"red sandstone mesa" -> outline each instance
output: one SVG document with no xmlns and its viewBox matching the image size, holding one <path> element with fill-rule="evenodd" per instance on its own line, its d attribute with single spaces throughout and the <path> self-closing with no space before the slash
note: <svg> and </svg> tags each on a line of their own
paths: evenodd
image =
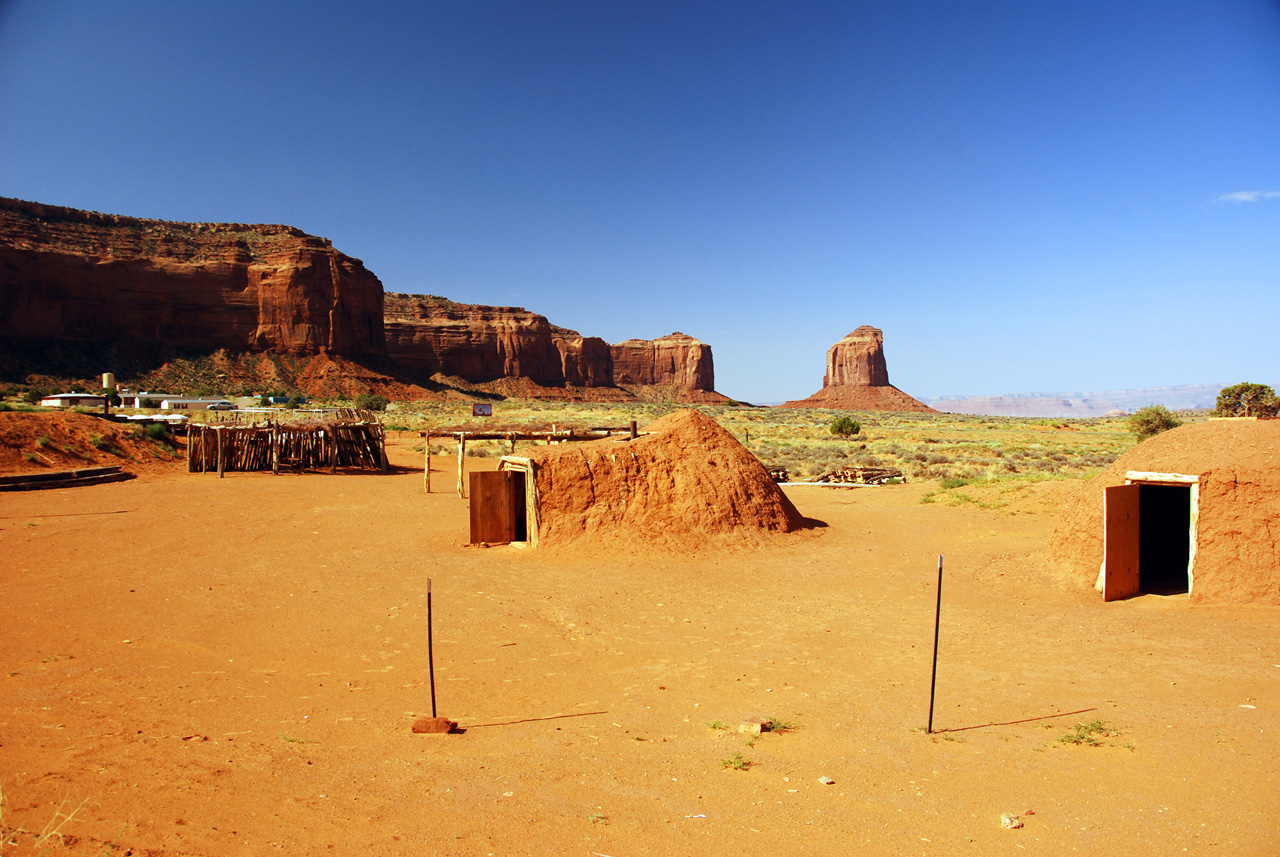
<svg viewBox="0 0 1280 857">
<path fill-rule="evenodd" d="M 116 216 L 0 198 L 0 333 L 20 339 L 99 343 L 126 340 L 212 351 L 221 348 L 305 356 L 326 352 L 350 358 L 383 357 L 382 284 L 360 261 L 335 250 L 329 241 L 283 225 L 181 223 Z"/>
<path fill-rule="evenodd" d="M 436 395 L 418 384 L 437 374 L 484 386 L 498 395 L 602 400 L 727 401 L 715 391 L 710 347 L 681 333 L 650 341 L 631 339 L 617 346 L 550 324 L 545 317 L 521 308 L 468 305 L 433 296 L 385 294 L 380 280 L 358 260 L 336 251 L 329 241 L 288 226 L 168 222 L 110 215 L 0 198 L 0 337 L 0 363 L 14 371 L 62 371 L 38 365 L 48 349 L 92 354 L 81 362 L 95 365 L 128 352 L 134 368 L 146 373 L 173 356 L 220 352 L 222 363 L 234 364 L 246 354 L 311 358 L 284 378 L 279 367 L 224 373 L 250 385 L 296 385 L 314 395 L 350 395 L 368 389 L 408 398 Z"/>
<path fill-rule="evenodd" d="M 804 400 L 786 402 L 784 407 L 809 407 L 854 410 L 870 410 L 908 412 L 932 412 L 933 410 L 890 384 L 883 349 L 883 333 L 879 329 L 864 325 L 847 335 L 828 350 L 822 389 Z"/>
</svg>

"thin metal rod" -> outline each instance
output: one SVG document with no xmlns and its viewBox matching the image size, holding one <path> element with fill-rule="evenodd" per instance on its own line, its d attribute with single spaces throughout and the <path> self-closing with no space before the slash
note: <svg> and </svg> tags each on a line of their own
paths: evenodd
<svg viewBox="0 0 1280 857">
<path fill-rule="evenodd" d="M 935 613 L 935 630 L 929 711 L 926 733 L 931 735 L 932 731 L 936 685 L 937 662 L 940 624 L 941 593 L 943 569 L 943 555 L 938 556 L 938 570 L 937 601 Z"/>
<path fill-rule="evenodd" d="M 431 716 L 435 717 L 435 652 L 431 651 L 431 577 L 426 579 L 426 667 L 429 671 L 431 676 Z M 929 714 L 932 720 L 933 713 L 931 708 Z"/>
</svg>

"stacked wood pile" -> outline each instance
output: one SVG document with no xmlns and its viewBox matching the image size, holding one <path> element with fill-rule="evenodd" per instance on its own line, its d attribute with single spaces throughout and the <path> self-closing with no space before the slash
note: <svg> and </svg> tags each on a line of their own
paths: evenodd
<svg viewBox="0 0 1280 857">
<path fill-rule="evenodd" d="M 332 473 L 339 467 L 386 471 L 385 432 L 374 416 L 362 411 L 347 410 L 324 413 L 322 418 L 297 418 L 283 422 L 237 419 L 189 426 L 188 451 L 188 472 L 260 471 L 269 470 L 278 473 L 281 467 L 297 471 L 327 469 Z"/>
<path fill-rule="evenodd" d="M 862 484 L 875 485 L 884 484 L 894 479 L 905 480 L 902 471 L 894 468 L 864 467 L 843 467 L 830 470 L 817 478 L 814 482 L 823 483 Z"/>
</svg>

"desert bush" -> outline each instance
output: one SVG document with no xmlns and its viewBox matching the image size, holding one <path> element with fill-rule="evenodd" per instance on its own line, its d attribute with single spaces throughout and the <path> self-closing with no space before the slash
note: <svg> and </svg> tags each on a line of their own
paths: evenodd
<svg viewBox="0 0 1280 857">
<path fill-rule="evenodd" d="M 145 428 L 145 433 L 147 437 L 153 440 L 168 440 L 168 426 L 163 423 L 150 423 Z"/>
<path fill-rule="evenodd" d="M 1264 416 L 1275 417 L 1280 409 L 1280 402 L 1271 386 L 1245 382 L 1221 389 L 1218 396 L 1214 414 L 1218 416 L 1233 417 Z"/>
<path fill-rule="evenodd" d="M 161 404 L 160 400 L 148 397 L 140 400 L 139 404 L 142 409 L 156 409 L 160 408 Z"/>
<path fill-rule="evenodd" d="M 28 404 L 34 405 L 39 403 L 44 394 L 42 391 L 31 389 L 22 394 L 22 401 Z"/>
<path fill-rule="evenodd" d="M 385 396 L 374 394 L 360 394 L 355 397 L 354 403 L 356 408 L 371 411 L 385 411 L 391 401 Z"/>
<path fill-rule="evenodd" d="M 1129 429 L 1135 434 L 1139 442 L 1143 441 L 1160 433 L 1179 426 L 1183 423 L 1165 406 L 1153 404 L 1140 409 L 1128 418 Z"/>
<path fill-rule="evenodd" d="M 829 428 L 831 433 L 842 438 L 846 438 L 854 436 L 860 433 L 861 429 L 861 424 L 856 420 L 847 416 L 841 416 L 832 421 Z"/>
</svg>

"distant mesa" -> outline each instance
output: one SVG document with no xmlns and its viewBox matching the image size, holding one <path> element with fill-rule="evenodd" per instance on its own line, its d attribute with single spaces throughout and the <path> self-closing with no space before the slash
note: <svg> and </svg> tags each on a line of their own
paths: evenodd
<svg viewBox="0 0 1280 857">
<path fill-rule="evenodd" d="M 1201 410 L 1214 408 L 1223 384 L 1196 384 L 1132 389 L 1118 389 L 1090 392 L 1071 392 L 932 397 L 924 399 L 930 406 L 949 413 L 1000 416 L 1054 418 L 1071 417 L 1084 418 L 1122 416 L 1151 404 L 1159 404 L 1175 410 Z"/>
<path fill-rule="evenodd" d="M 715 390 L 711 347 L 679 332 L 654 340 L 628 340 L 618 345 L 552 325 L 545 317 L 521 308 L 462 304 L 436 296 L 385 293 L 381 281 L 359 261 L 335 250 L 330 241 L 285 225 L 176 222 L 130 218 L 0 197 L 0 376 L 18 380 L 33 374 L 83 378 L 108 370 L 153 386 L 205 386 L 296 387 L 317 398 L 373 392 L 400 399 L 490 396 L 608 401 L 726 402 Z"/>
<path fill-rule="evenodd" d="M 782 407 L 801 407 L 899 412 L 936 412 L 931 408 L 890 384 L 883 349 L 883 332 L 878 329 L 864 324 L 830 347 L 826 356 L 826 371 L 821 390 L 803 400 L 786 402 Z"/>
</svg>

